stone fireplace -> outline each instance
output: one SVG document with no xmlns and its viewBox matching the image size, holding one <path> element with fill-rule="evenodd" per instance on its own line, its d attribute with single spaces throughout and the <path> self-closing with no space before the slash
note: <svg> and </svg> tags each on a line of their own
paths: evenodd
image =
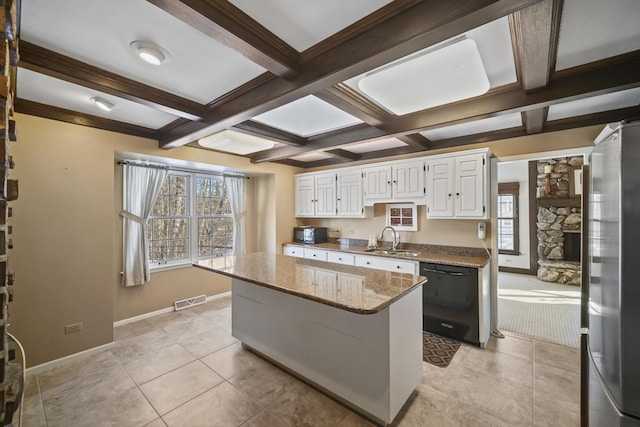
<svg viewBox="0 0 640 427">
<path fill-rule="evenodd" d="M 574 194 L 572 183 L 573 171 L 582 165 L 582 156 L 557 158 L 538 161 L 537 191 L 538 207 L 537 223 L 538 253 L 538 265 L 537 275 L 540 280 L 578 286 L 581 284 L 580 247 L 581 219 L 580 196 Z"/>
</svg>

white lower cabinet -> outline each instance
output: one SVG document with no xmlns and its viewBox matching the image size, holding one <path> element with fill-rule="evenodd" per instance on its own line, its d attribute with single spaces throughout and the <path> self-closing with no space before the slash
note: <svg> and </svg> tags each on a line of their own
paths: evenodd
<svg viewBox="0 0 640 427">
<path fill-rule="evenodd" d="M 286 255 L 300 258 L 304 257 L 304 249 L 301 247 L 287 245 L 283 247 L 283 254 Z"/>
<path fill-rule="evenodd" d="M 355 255 L 347 253 L 340 252 L 328 251 L 327 256 L 327 261 L 340 264 L 349 265 L 355 265 Z"/>
<path fill-rule="evenodd" d="M 419 265 L 417 261 L 404 260 L 380 256 L 360 255 L 329 250 L 325 250 L 299 247 L 294 245 L 284 245 L 282 254 L 292 256 L 331 262 L 346 265 L 350 265 L 381 270 L 410 274 L 417 274 Z"/>
<path fill-rule="evenodd" d="M 418 262 L 414 261 L 402 260 L 377 256 L 355 255 L 355 265 L 357 266 L 381 270 L 410 274 L 417 274 Z"/>
<path fill-rule="evenodd" d="M 304 248 L 304 258 L 311 259 L 313 259 L 321 261 L 327 261 L 327 251 L 323 250 Z"/>
</svg>

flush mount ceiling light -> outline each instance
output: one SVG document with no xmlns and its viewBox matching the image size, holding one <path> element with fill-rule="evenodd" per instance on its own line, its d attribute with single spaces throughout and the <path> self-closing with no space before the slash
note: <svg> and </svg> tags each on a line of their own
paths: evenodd
<svg viewBox="0 0 640 427">
<path fill-rule="evenodd" d="M 203 147 L 236 154 L 244 155 L 272 148 L 277 144 L 274 141 L 237 131 L 226 130 L 198 140 L 198 144 Z"/>
<path fill-rule="evenodd" d="M 112 103 L 102 98 L 98 97 L 91 97 L 90 100 L 95 103 L 95 105 L 99 107 L 101 109 L 108 112 L 112 111 L 115 107 L 115 104 Z"/>
<path fill-rule="evenodd" d="M 168 52 L 164 49 L 158 46 L 153 43 L 144 41 L 134 41 L 130 45 L 135 52 L 141 59 L 150 64 L 158 66 L 167 60 L 170 56 Z"/>
<path fill-rule="evenodd" d="M 489 90 L 490 84 L 476 44 L 474 40 L 465 38 L 461 40 L 419 53 L 369 73 L 358 82 L 358 89 L 394 114 L 401 115 L 481 95 Z"/>
</svg>

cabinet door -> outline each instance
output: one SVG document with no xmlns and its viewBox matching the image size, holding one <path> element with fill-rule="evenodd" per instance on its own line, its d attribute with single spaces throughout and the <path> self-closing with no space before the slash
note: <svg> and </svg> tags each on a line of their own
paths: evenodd
<svg viewBox="0 0 640 427">
<path fill-rule="evenodd" d="M 364 183 L 365 187 L 364 192 L 364 197 L 365 201 L 382 200 L 390 200 L 392 195 L 391 192 L 391 182 L 392 178 L 391 173 L 391 166 L 383 166 L 381 167 L 376 167 L 366 168 L 364 171 Z"/>
<path fill-rule="evenodd" d="M 315 216 L 323 217 L 332 216 L 336 216 L 336 173 L 328 173 L 315 176 Z"/>
<path fill-rule="evenodd" d="M 314 216 L 314 176 L 295 176 L 295 216 Z"/>
<path fill-rule="evenodd" d="M 473 154 L 475 155 L 459 156 L 455 158 L 456 189 L 455 206 L 455 214 L 457 217 L 480 218 L 484 217 L 484 155 L 480 154 Z"/>
<path fill-rule="evenodd" d="M 409 199 L 417 199 L 425 197 L 425 167 L 424 162 L 417 162 L 401 163 L 393 167 L 393 196 L 394 200 Z"/>
<path fill-rule="evenodd" d="M 361 171 L 337 172 L 337 216 L 355 216 L 359 217 L 363 216 L 363 204 L 362 181 L 362 176 Z"/>
<path fill-rule="evenodd" d="M 432 218 L 449 218 L 453 217 L 453 187 L 454 181 L 453 177 L 454 169 L 454 160 L 451 158 L 441 158 L 427 162 L 427 194 L 428 200 L 427 217 Z"/>
<path fill-rule="evenodd" d="M 304 248 L 295 246 L 291 246 L 287 245 L 289 246 L 284 246 L 283 250 L 283 254 L 289 256 L 297 257 L 301 258 L 304 257 Z"/>
<path fill-rule="evenodd" d="M 305 248 L 304 251 L 304 258 L 311 259 L 313 259 L 321 261 L 327 261 L 327 251 L 323 250 Z"/>
</svg>

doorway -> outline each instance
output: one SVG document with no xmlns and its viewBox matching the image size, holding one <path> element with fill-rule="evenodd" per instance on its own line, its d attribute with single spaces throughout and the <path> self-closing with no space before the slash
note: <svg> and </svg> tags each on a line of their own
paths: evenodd
<svg viewBox="0 0 640 427">
<path fill-rule="evenodd" d="M 501 161 L 497 166 L 498 195 L 497 199 L 498 259 L 498 306 L 497 325 L 499 330 L 572 347 L 580 347 L 580 301 L 581 289 L 579 253 L 581 229 L 580 188 L 574 175 L 586 158 L 584 150 L 572 152 L 558 152 Z"/>
</svg>

